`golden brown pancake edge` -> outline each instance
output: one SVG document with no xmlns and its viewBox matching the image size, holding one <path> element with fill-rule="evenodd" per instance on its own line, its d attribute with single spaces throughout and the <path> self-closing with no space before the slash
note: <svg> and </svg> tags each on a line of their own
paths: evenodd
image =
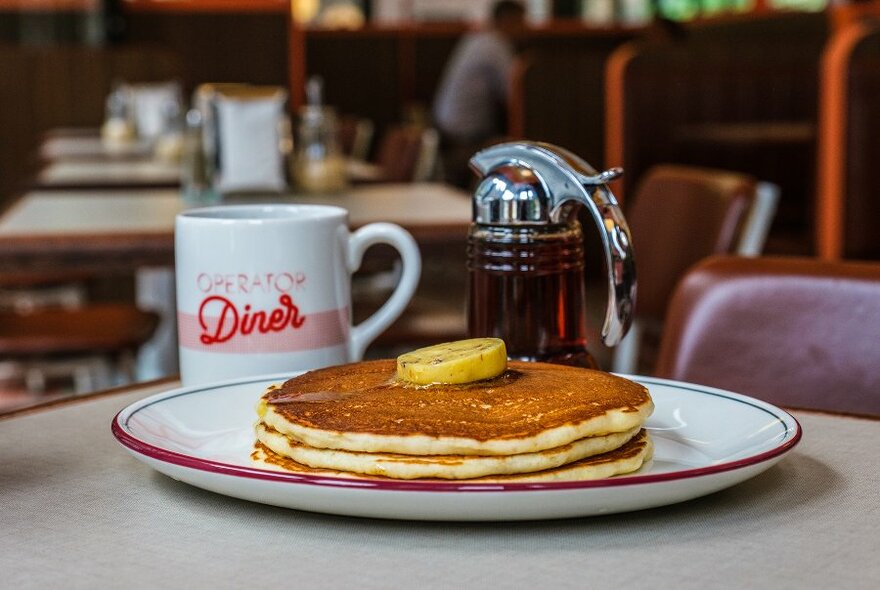
<svg viewBox="0 0 880 590">
<path fill-rule="evenodd" d="M 527 438 L 557 427 L 585 422 L 613 411 L 640 413 L 652 402 L 647 389 L 638 383 L 600 371 L 543 363 L 510 361 L 508 371 L 497 378 L 463 385 L 416 386 L 397 380 L 395 360 L 361 362 L 315 370 L 291 379 L 276 389 L 266 392 L 263 397 L 282 418 L 303 427 L 333 432 L 401 436 L 459 437 L 480 440 Z"/>
<path fill-rule="evenodd" d="M 515 483 L 535 480 L 542 477 L 549 481 L 562 481 L 566 479 L 556 477 L 567 471 L 573 471 L 581 468 L 600 467 L 620 462 L 631 461 L 643 455 L 643 464 L 652 458 L 652 452 L 645 453 L 646 449 L 650 451 L 652 447 L 647 431 L 643 429 L 625 444 L 615 450 L 576 461 L 554 468 L 538 472 L 501 476 L 489 476 L 476 478 L 455 480 L 431 479 L 400 480 L 376 475 L 365 475 L 356 473 L 310 467 L 276 453 L 257 440 L 250 458 L 258 465 L 264 461 L 280 470 L 307 475 L 323 477 L 335 477 L 387 481 L 400 481 L 448 483 L 454 482 L 463 483 Z M 259 460 L 262 455 L 263 461 Z"/>
</svg>

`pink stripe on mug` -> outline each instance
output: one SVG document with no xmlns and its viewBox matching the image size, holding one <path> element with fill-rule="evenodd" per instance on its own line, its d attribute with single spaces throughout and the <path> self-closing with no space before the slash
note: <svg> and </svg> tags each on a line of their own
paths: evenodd
<svg viewBox="0 0 880 590">
<path fill-rule="evenodd" d="M 185 313 L 178 313 L 179 345 L 186 348 L 207 352 L 222 353 L 251 354 L 300 351 L 346 344 L 350 321 L 348 308 L 299 315 L 295 318 L 291 317 L 285 322 L 271 322 L 271 312 L 262 311 L 232 311 L 228 306 L 226 314 L 219 316 L 202 316 Z"/>
</svg>

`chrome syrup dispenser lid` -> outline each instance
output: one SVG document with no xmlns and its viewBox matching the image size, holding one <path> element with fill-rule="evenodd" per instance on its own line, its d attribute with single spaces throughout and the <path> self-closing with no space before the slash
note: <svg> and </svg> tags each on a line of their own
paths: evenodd
<svg viewBox="0 0 880 590">
<path fill-rule="evenodd" d="M 609 287 L 608 302 L 602 333 L 603 342 L 610 347 L 620 342 L 631 324 L 636 296 L 636 276 L 630 232 L 617 202 L 606 183 L 620 176 L 623 169 L 614 168 L 598 173 L 586 162 L 564 149 L 548 144 L 524 141 L 499 144 L 480 151 L 471 158 L 470 166 L 483 178 L 474 195 L 473 220 L 479 225 L 528 227 L 569 222 L 573 217 L 577 203 L 585 206 L 598 226 L 604 248 Z"/>
</svg>

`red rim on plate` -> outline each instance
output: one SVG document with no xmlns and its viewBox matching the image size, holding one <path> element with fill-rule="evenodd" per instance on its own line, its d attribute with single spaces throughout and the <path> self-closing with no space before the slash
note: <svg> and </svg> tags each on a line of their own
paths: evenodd
<svg viewBox="0 0 880 590">
<path fill-rule="evenodd" d="M 131 405 L 117 413 L 111 424 L 112 433 L 122 445 L 146 457 L 159 461 L 211 473 L 254 479 L 309 485 L 393 491 L 454 492 L 541 491 L 630 486 L 674 481 L 717 474 L 756 465 L 783 455 L 797 445 L 802 435 L 802 429 L 798 421 L 788 413 L 769 404 L 741 395 L 710 388 L 675 382 L 676 387 L 749 405 L 773 416 L 783 428 L 784 438 L 781 444 L 764 452 L 737 460 L 718 463 L 708 466 L 654 474 L 622 475 L 604 479 L 578 481 L 531 483 L 479 483 L 402 480 L 381 480 L 329 477 L 268 470 L 204 459 L 155 446 L 132 435 L 122 423 L 123 414 L 129 411 Z M 673 383 L 665 380 L 640 377 L 634 380 L 646 385 L 669 385 Z M 150 405 L 146 404 L 131 411 L 125 421 Z M 186 395 L 202 392 L 204 387 L 182 392 L 176 395 Z M 237 381 L 234 385 L 265 380 L 262 376 L 258 379 Z M 792 425 L 787 425 L 782 416 L 791 419 Z M 167 393 L 158 395 L 156 401 L 162 400 Z M 141 404 L 148 400 L 141 400 L 135 404 Z"/>
</svg>

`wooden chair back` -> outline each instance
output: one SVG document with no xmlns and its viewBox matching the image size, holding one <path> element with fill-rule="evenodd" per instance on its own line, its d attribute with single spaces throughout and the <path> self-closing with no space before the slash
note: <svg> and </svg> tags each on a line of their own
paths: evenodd
<svg viewBox="0 0 880 590">
<path fill-rule="evenodd" d="M 754 250 L 762 248 L 773 207 L 757 200 L 758 184 L 750 176 L 726 171 L 673 165 L 659 165 L 649 169 L 637 187 L 625 214 L 633 236 L 638 286 L 634 321 L 629 333 L 613 352 L 613 370 L 623 373 L 650 373 L 656 353 L 657 344 L 669 301 L 676 284 L 692 265 L 711 255 L 735 252 L 744 247 Z"/>
<path fill-rule="evenodd" d="M 376 162 L 382 170 L 382 182 L 411 182 L 428 180 L 433 172 L 437 161 L 438 136 L 435 130 L 407 125 L 395 125 L 386 130 L 377 149 Z"/>
</svg>

